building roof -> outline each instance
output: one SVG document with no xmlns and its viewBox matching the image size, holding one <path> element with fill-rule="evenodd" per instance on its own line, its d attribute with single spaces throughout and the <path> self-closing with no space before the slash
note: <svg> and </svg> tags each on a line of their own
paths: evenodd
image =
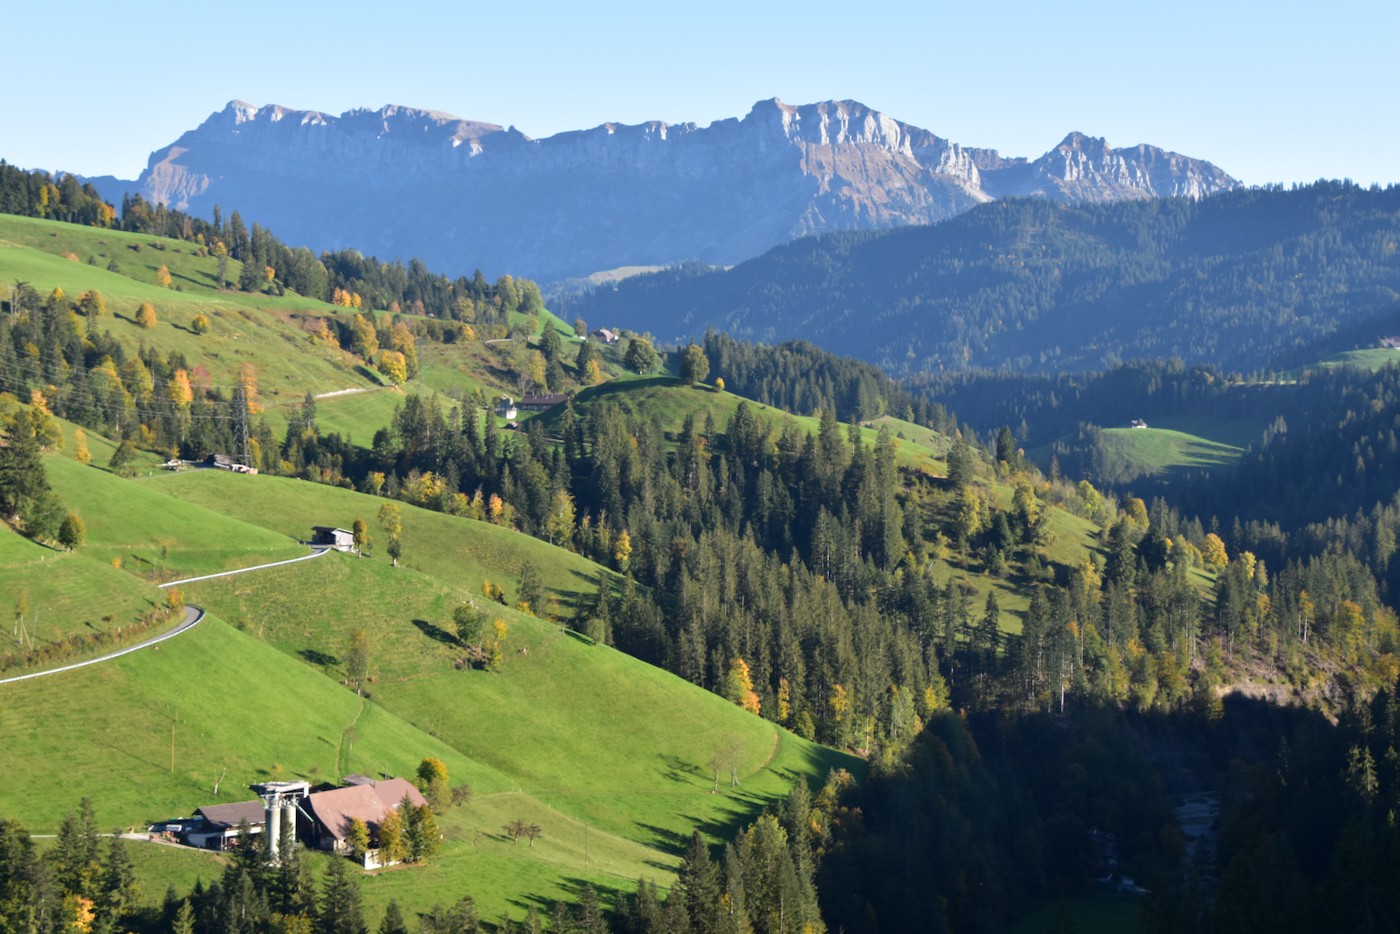
<svg viewBox="0 0 1400 934">
<path fill-rule="evenodd" d="M 550 407 L 556 405 L 565 403 L 569 397 L 565 394 L 551 394 L 539 395 L 531 394 L 523 396 L 519 403 L 519 407 L 526 408 L 534 406 L 541 406 Z"/>
<path fill-rule="evenodd" d="M 351 822 L 357 818 L 372 828 L 378 825 L 385 815 L 399 804 L 406 794 L 415 806 L 423 806 L 426 801 L 416 787 L 403 778 L 393 778 L 367 785 L 359 784 L 311 794 L 306 800 L 315 819 L 336 839 L 344 839 L 348 834 Z"/>
<path fill-rule="evenodd" d="M 319 526 L 313 526 L 312 530 L 316 532 L 321 532 L 340 533 L 354 536 L 352 531 L 337 527 Z"/>
<path fill-rule="evenodd" d="M 235 828 L 246 820 L 250 826 L 262 826 L 265 822 L 265 805 L 260 799 L 198 808 L 195 813 L 212 825 Z"/>
</svg>

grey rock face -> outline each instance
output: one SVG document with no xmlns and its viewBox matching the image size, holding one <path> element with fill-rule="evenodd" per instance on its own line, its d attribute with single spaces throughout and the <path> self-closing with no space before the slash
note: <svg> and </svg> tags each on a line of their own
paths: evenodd
<svg viewBox="0 0 1400 934">
<path fill-rule="evenodd" d="M 819 232 L 936 222 L 995 198 L 1026 194 L 1071 202 L 1180 195 L 1200 197 L 1236 186 L 1232 178 L 1208 163 L 1145 146 L 1118 150 L 1076 133 L 1037 160 L 1005 158 L 994 151 L 965 147 L 851 101 L 831 101 L 797 107 L 771 100 L 758 103 L 746 117 L 710 124 L 610 124 L 535 140 L 514 129 L 396 106 L 331 115 L 235 101 L 153 157 L 132 189 L 152 200 L 208 217 L 215 203 L 265 225 L 289 243 L 321 249 L 351 246 L 384 258 L 417 256 L 431 267 L 455 274 L 511 272 L 547 281 L 627 264 L 652 265 L 694 259 L 717 264 L 735 263 L 796 237 Z"/>
</svg>

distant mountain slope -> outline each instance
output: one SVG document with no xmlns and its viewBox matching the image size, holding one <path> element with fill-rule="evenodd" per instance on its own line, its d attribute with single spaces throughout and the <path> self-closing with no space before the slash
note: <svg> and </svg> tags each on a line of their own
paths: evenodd
<svg viewBox="0 0 1400 934">
<path fill-rule="evenodd" d="M 476 263 L 492 276 L 506 271 L 554 280 L 630 264 L 665 264 L 692 259 L 721 264 L 739 262 L 796 237 L 829 230 L 880 228 L 941 220 L 998 197 L 1033 194 L 1068 203 L 1180 195 L 1196 198 L 1236 186 L 1235 180 L 1211 164 L 1147 146 L 1117 150 L 1076 132 L 1038 159 L 1005 158 L 993 150 L 965 147 L 851 101 L 830 101 L 797 107 L 774 100 L 758 102 L 747 116 L 700 127 L 691 123 L 605 124 L 536 141 L 511 128 L 401 107 L 327 114 L 234 102 L 154 155 L 136 183 L 94 179 L 113 200 L 134 189 L 148 199 L 207 216 L 216 203 L 276 229 L 281 237 L 318 249 L 351 246 L 383 256 L 418 256 L 434 267 L 468 275 Z"/>
<path fill-rule="evenodd" d="M 1321 183 L 1297 190 L 1240 190 L 1204 200 L 1170 199 L 1101 205 L 1064 206 L 1021 198 L 987 205 L 940 225 L 879 232 L 842 233 L 801 240 L 725 271 L 689 266 L 632 279 L 576 299 L 561 313 L 601 325 L 648 329 L 664 340 L 701 335 L 710 326 L 738 337 L 774 341 L 801 337 L 830 350 L 861 357 L 900 374 L 1009 366 L 1019 372 L 1057 372 L 1111 366 L 1124 359 L 1177 357 L 1246 371 L 1281 364 L 1330 337 L 1349 334 L 1375 342 L 1386 316 L 1400 308 L 1400 187 L 1370 191 L 1339 183 Z"/>
</svg>

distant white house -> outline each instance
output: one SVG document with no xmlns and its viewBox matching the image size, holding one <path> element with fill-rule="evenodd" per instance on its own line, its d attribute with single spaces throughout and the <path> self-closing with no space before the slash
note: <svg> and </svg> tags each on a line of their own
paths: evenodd
<svg viewBox="0 0 1400 934">
<path fill-rule="evenodd" d="M 352 531 L 336 527 L 314 526 L 311 544 L 321 546 L 328 546 L 338 551 L 349 552 L 354 549 L 354 535 Z"/>
<path fill-rule="evenodd" d="M 516 419 L 518 415 L 516 404 L 512 397 L 506 396 L 501 396 L 498 401 L 497 408 L 497 416 L 510 420 Z"/>
<path fill-rule="evenodd" d="M 1145 420 L 1136 418 L 1131 420 L 1130 424 L 1133 429 L 1144 429 L 1148 427 L 1148 424 Z"/>
</svg>

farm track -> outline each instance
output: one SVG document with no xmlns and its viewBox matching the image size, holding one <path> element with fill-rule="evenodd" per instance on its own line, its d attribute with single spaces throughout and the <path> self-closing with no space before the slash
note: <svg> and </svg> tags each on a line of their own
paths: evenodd
<svg viewBox="0 0 1400 934">
<path fill-rule="evenodd" d="M 117 658 L 159 644 L 183 633 L 197 625 L 205 617 L 205 611 L 198 606 L 186 604 L 183 618 L 175 627 L 128 647 L 91 659 L 41 671 L 0 679 L 0 685 L 34 679 L 86 667 Z M 168 582 L 158 585 L 162 590 L 185 584 L 237 575 L 244 573 L 297 563 L 319 557 L 330 549 L 323 547 L 316 547 L 311 554 L 291 559 L 223 572 Z"/>
</svg>

